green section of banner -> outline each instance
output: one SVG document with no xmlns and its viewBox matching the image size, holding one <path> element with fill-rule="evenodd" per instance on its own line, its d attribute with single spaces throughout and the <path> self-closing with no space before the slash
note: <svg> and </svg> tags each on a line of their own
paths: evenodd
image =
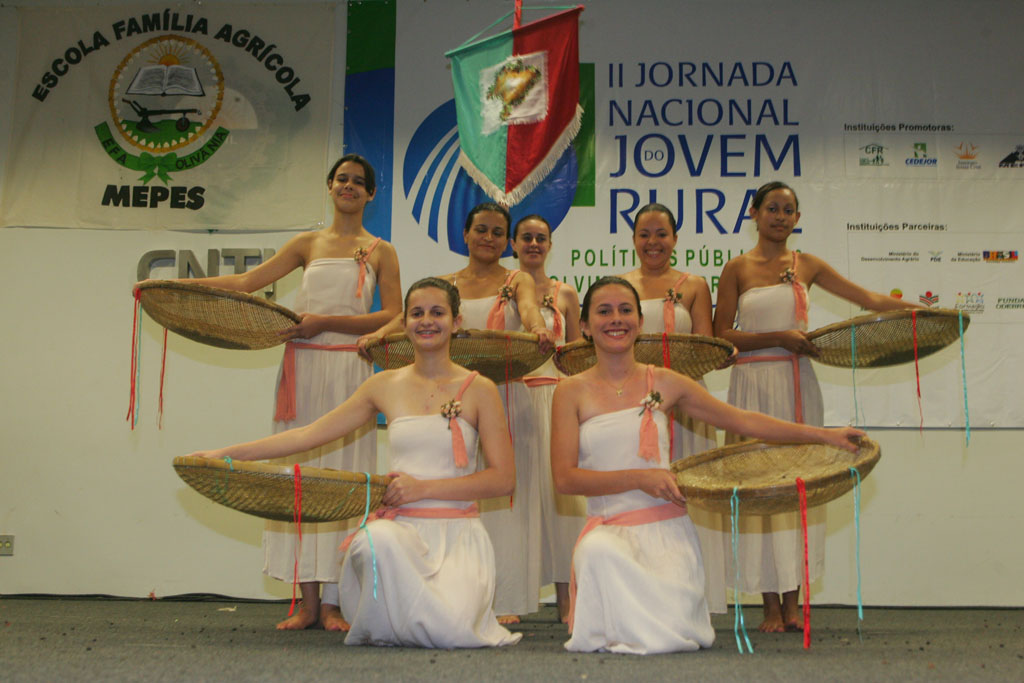
<svg viewBox="0 0 1024 683">
<path fill-rule="evenodd" d="M 596 115 L 595 92 L 595 69 L 593 63 L 579 63 L 579 102 L 583 109 L 580 131 L 572 142 L 577 159 L 577 186 L 572 205 L 591 207 L 596 205 L 596 196 L 595 119 Z"/>
<path fill-rule="evenodd" d="M 219 127 L 203 145 L 195 151 L 179 156 L 175 151 L 159 156 L 144 152 L 137 156 L 128 153 L 114 138 L 107 123 L 103 122 L 94 128 L 102 146 L 112 160 L 126 168 L 144 172 L 139 180 L 145 184 L 157 176 L 166 185 L 171 179 L 170 172 L 188 170 L 204 163 L 218 150 L 230 132 L 225 128 Z"/>
<path fill-rule="evenodd" d="M 484 107 L 481 90 L 481 72 L 501 63 L 512 55 L 513 41 L 511 31 L 480 42 L 466 48 L 460 48 L 447 53 L 451 63 L 460 147 L 479 172 L 501 192 L 505 191 L 508 130 L 504 125 L 489 134 L 483 133 Z M 476 182 L 482 185 L 481 178 L 475 177 Z"/>
<path fill-rule="evenodd" d="M 346 64 L 346 73 L 358 73 L 380 69 L 393 69 L 395 64 L 396 0 L 349 0 L 347 16 Z"/>
</svg>

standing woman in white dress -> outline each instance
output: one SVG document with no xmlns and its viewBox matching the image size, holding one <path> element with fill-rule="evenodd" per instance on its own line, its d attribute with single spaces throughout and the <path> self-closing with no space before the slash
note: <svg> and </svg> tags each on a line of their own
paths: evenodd
<svg viewBox="0 0 1024 683">
<path fill-rule="evenodd" d="M 818 355 L 807 335 L 808 291 L 813 284 L 864 308 L 877 311 L 916 307 L 898 299 L 864 289 L 842 276 L 819 257 L 789 249 L 786 243 L 801 217 L 795 191 L 777 180 L 758 188 L 749 211 L 756 224 L 758 240 L 754 248 L 725 264 L 719 284 L 714 324 L 715 334 L 733 343 L 741 353 L 731 373 L 728 401 L 735 406 L 810 425 L 824 424 L 822 394 L 808 356 Z M 798 512 L 766 516 L 743 516 L 741 506 L 739 552 L 742 586 L 731 586 L 737 591 L 762 593 L 765 617 L 759 628 L 764 632 L 801 631 L 803 627 L 799 606 L 799 591 L 803 576 L 803 545 Z M 808 551 L 811 582 L 822 573 L 824 565 L 825 508 L 821 505 L 808 511 Z M 727 580 L 734 583 L 735 567 L 727 570 Z"/>
<path fill-rule="evenodd" d="M 540 539 L 540 463 L 530 460 L 530 449 L 521 447 L 529 442 L 534 429 L 529 391 L 521 382 L 501 383 L 499 392 L 505 404 L 516 462 L 516 496 L 481 500 L 481 518 L 495 544 L 497 568 L 495 608 L 502 623 L 519 623 L 520 616 L 537 611 L 539 604 L 541 552 Z M 467 267 L 440 277 L 456 286 L 461 297 L 462 327 L 469 329 L 526 331 L 537 335 L 542 349 L 550 348 L 554 340 L 538 308 L 533 278 L 521 271 L 506 269 L 499 260 L 508 246 L 511 223 L 507 208 L 488 202 L 477 205 L 468 213 L 463 232 L 469 255 Z M 401 329 L 400 315 L 383 328 L 360 340 L 360 346 Z"/>
<path fill-rule="evenodd" d="M 583 526 L 585 514 L 585 502 L 582 497 L 561 495 L 555 491 L 550 472 L 551 405 L 555 386 L 564 376 L 555 366 L 552 358 L 522 380 L 528 388 L 534 415 L 529 460 L 540 464 L 541 544 L 541 585 L 554 584 L 559 618 L 564 623 L 568 622 L 569 597 L 568 592 L 572 547 Z M 537 302 L 547 328 L 551 330 L 557 346 L 579 339 L 579 295 L 571 285 L 549 277 L 545 270 L 546 259 L 552 247 L 551 225 L 542 216 L 534 214 L 518 220 L 512 232 L 513 255 L 519 260 L 522 271 L 533 278 Z"/>
<path fill-rule="evenodd" d="M 576 545 L 573 560 L 575 592 L 570 622 L 571 639 L 564 645 L 568 650 L 652 654 L 710 647 L 715 638 L 704 593 L 704 574 L 697 534 L 687 515 L 685 501 L 668 466 L 668 412 L 678 408 L 686 414 L 729 430 L 777 441 L 804 442 L 820 441 L 855 451 L 851 438 L 864 433 L 851 428 L 829 430 L 788 423 L 754 412 L 739 410 L 714 398 L 695 381 L 667 369 L 637 364 L 632 347 L 641 327 L 640 300 L 636 290 L 622 278 L 604 277 L 590 286 L 582 305 L 581 331 L 595 341 L 597 365 L 558 384 L 553 401 L 552 472 L 560 493 L 587 495 L 588 522 Z"/>
<path fill-rule="evenodd" d="M 367 380 L 342 404 L 311 424 L 248 443 L 196 454 L 203 457 L 254 460 L 277 458 L 338 440 L 383 413 L 389 424 L 393 471 L 380 508 L 366 528 L 347 537 L 341 583 L 343 613 L 352 622 L 346 645 L 392 645 L 446 648 L 508 645 L 522 638 L 499 625 L 492 609 L 495 564 L 491 543 L 479 519 L 475 499 L 512 494 L 515 477 L 513 459 L 499 395 L 493 382 L 450 361 L 449 340 L 459 321 L 459 293 L 446 281 L 430 278 L 414 283 L 406 297 L 404 328 L 414 347 L 414 362 L 404 368 L 382 372 Z M 483 445 L 487 466 L 478 472 L 467 454 L 475 450 L 478 435 Z"/>
<path fill-rule="evenodd" d="M 638 290 L 643 317 L 642 332 L 649 334 L 696 334 L 712 337 L 712 311 L 710 290 L 704 278 L 672 267 L 678 237 L 676 220 L 670 208 L 658 203 L 649 203 L 636 213 L 633 224 L 633 244 L 640 267 L 621 276 Z M 708 603 L 712 613 L 725 613 L 727 609 L 725 581 L 725 552 L 729 542 L 722 515 L 698 509 L 690 512 L 700 538 L 704 562 Z M 712 426 L 677 411 L 673 416 L 670 445 L 672 461 L 718 447 L 716 432 Z"/>
<path fill-rule="evenodd" d="M 375 171 L 360 155 L 348 154 L 337 161 L 327 176 L 327 191 L 333 205 L 333 220 L 328 227 L 294 236 L 271 259 L 244 273 L 192 280 L 210 286 L 246 292 L 258 291 L 298 268 L 303 268 L 302 284 L 294 305 L 303 320 L 283 333 L 287 343 L 278 382 L 274 430 L 279 431 L 307 425 L 336 407 L 372 375 L 372 367 L 355 354 L 357 338 L 401 314 L 401 290 L 398 258 L 393 246 L 368 232 L 362 225 L 364 209 L 375 195 Z M 339 544 L 347 533 L 348 523 L 303 524 L 301 544 L 293 524 L 267 521 L 264 536 L 265 574 L 289 583 L 297 578 L 303 598 L 299 611 L 277 625 L 277 629 L 302 629 L 319 624 L 329 630 L 345 630 L 348 626 L 341 618 L 336 590 L 340 567 Z M 305 466 L 368 472 L 376 467 L 376 420 L 370 419 L 339 439 L 294 456 L 293 461 Z M 370 312 L 375 289 L 379 287 L 381 310 Z M 322 605 L 320 585 L 324 584 L 324 601 Z M 296 576 L 296 545 L 299 549 Z"/>
</svg>

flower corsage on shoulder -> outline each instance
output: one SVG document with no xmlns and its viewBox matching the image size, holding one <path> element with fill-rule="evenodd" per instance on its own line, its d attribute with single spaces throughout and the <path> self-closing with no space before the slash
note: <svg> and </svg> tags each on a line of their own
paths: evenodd
<svg viewBox="0 0 1024 683">
<path fill-rule="evenodd" d="M 642 399 L 641 403 L 642 409 L 640 414 L 648 410 L 652 411 L 652 412 L 660 407 L 663 401 L 659 392 L 652 390 Z"/>
<path fill-rule="evenodd" d="M 364 264 L 367 262 L 369 255 L 369 251 L 364 247 L 359 247 L 355 249 L 353 254 L 353 258 L 357 263 Z"/>
<path fill-rule="evenodd" d="M 666 293 L 664 299 L 666 302 L 674 304 L 679 303 L 682 301 L 683 296 L 682 292 L 677 291 L 673 288 L 669 288 Z"/>
<path fill-rule="evenodd" d="M 782 283 L 793 284 L 796 280 L 796 274 L 792 267 L 787 267 L 780 275 L 780 279 Z"/>
<path fill-rule="evenodd" d="M 542 302 L 542 307 L 545 307 L 554 310 L 556 306 L 554 297 L 552 294 L 548 294 L 543 297 Z"/>
<path fill-rule="evenodd" d="M 441 415 L 450 422 L 453 419 L 457 418 L 462 413 L 462 404 L 460 400 L 452 399 L 441 405 Z M 448 428 L 451 429 L 450 423 Z"/>
<path fill-rule="evenodd" d="M 508 302 L 512 300 L 514 296 L 515 292 L 514 288 L 510 285 L 504 284 L 498 290 L 498 297 L 500 301 L 504 302 Z"/>
</svg>

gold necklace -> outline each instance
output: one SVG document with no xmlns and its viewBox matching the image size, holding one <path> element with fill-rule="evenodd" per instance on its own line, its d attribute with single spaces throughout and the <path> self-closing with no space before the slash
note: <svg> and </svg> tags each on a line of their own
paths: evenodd
<svg viewBox="0 0 1024 683">
<path fill-rule="evenodd" d="M 626 385 L 630 380 L 632 376 L 636 370 L 635 366 L 627 375 L 625 379 L 622 383 L 620 387 L 616 387 L 613 383 L 606 379 L 601 377 L 601 380 L 610 386 L 615 392 L 617 397 L 620 397 L 623 393 Z"/>
</svg>

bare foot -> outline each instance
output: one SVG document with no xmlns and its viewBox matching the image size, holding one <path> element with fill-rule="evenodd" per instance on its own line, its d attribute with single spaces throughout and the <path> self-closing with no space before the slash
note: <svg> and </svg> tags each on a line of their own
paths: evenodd
<svg viewBox="0 0 1024 683">
<path fill-rule="evenodd" d="M 325 630 L 332 631 L 348 632 L 350 629 L 350 624 L 343 619 L 339 606 L 327 603 L 322 603 L 320 610 L 320 622 Z"/>
<path fill-rule="evenodd" d="M 783 619 L 782 606 L 778 593 L 763 593 L 764 611 L 764 619 L 758 628 L 759 631 L 769 633 L 783 633 L 786 629 Z"/>
<path fill-rule="evenodd" d="M 786 631 L 793 632 L 802 632 L 804 628 L 799 600 L 799 589 L 787 592 L 782 594 L 782 616 Z"/>
<path fill-rule="evenodd" d="M 562 623 L 568 623 L 570 605 L 568 584 L 555 582 L 556 600 L 556 604 L 560 621 Z"/>
<path fill-rule="evenodd" d="M 307 608 L 307 605 L 304 601 L 300 602 L 299 609 L 294 615 L 278 623 L 276 627 L 279 630 L 303 630 L 311 627 L 317 624 L 319 616 L 316 609 L 311 606 Z"/>
<path fill-rule="evenodd" d="M 516 624 L 521 623 L 521 619 L 519 615 L 500 615 L 496 617 L 499 624 Z"/>
</svg>

